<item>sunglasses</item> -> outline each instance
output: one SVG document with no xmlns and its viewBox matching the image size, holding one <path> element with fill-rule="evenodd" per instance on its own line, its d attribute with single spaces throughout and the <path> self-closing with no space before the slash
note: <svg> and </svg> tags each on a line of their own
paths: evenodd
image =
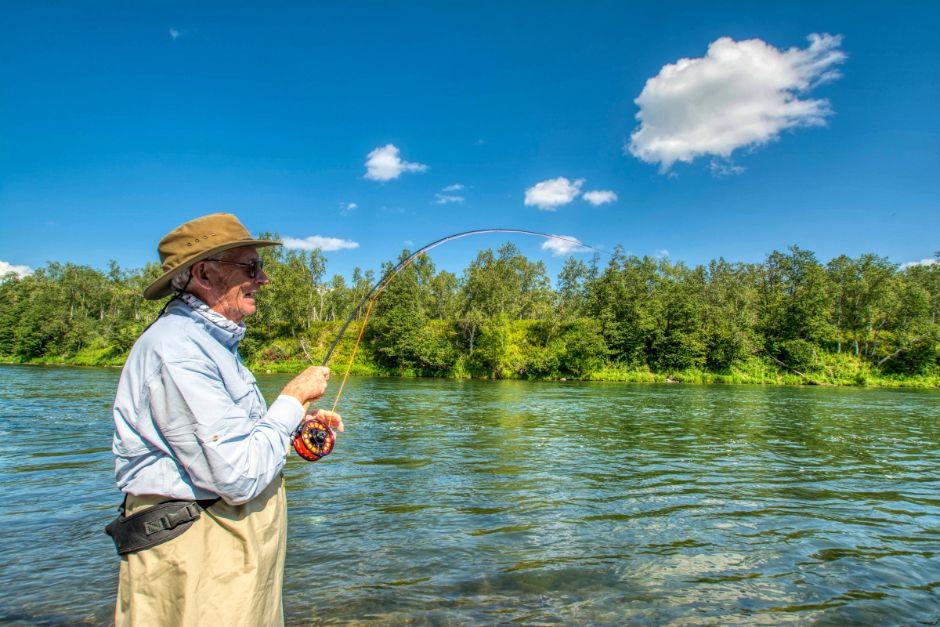
<svg viewBox="0 0 940 627">
<path fill-rule="evenodd" d="M 236 262 L 217 259 L 207 259 L 204 261 L 213 261 L 219 263 L 244 267 L 249 278 L 255 279 L 258 273 L 258 272 L 262 270 L 264 264 L 262 259 L 256 259 L 250 262 Z"/>
</svg>

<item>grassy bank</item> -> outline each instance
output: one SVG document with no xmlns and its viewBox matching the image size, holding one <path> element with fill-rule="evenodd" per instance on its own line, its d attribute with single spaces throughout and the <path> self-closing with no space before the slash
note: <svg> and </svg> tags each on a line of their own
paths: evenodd
<svg viewBox="0 0 940 627">
<path fill-rule="evenodd" d="M 609 364 L 579 377 L 567 376 L 549 376 L 539 377 L 503 372 L 496 376 L 466 371 L 461 360 L 451 371 L 434 373 L 412 368 L 388 368 L 376 363 L 368 348 L 360 347 L 351 368 L 352 376 L 466 378 L 489 379 L 510 379 L 570 381 L 575 380 L 638 383 L 693 384 L 734 384 L 796 386 L 803 385 L 902 388 L 940 388 L 940 373 L 935 372 L 916 375 L 898 375 L 882 373 L 868 363 L 849 354 L 825 355 L 814 367 L 798 372 L 783 368 L 769 360 L 754 357 L 723 372 L 712 372 L 700 369 L 689 369 L 659 372 L 646 367 L 633 367 Z M 247 362 L 255 373 L 273 373 L 294 374 L 311 365 L 319 364 L 329 345 L 326 341 L 302 345 L 295 341 L 277 341 L 266 345 Z M 22 360 L 0 355 L 0 362 L 8 364 L 65 365 L 101 367 L 121 367 L 126 357 L 104 348 L 89 348 L 74 355 L 50 356 L 28 360 Z M 329 364 L 337 375 L 345 371 L 355 340 L 354 331 L 338 345 Z"/>
</svg>

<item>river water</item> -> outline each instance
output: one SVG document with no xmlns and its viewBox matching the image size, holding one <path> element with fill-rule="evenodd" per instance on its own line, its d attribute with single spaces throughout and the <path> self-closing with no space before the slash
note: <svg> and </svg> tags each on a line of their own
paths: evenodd
<svg viewBox="0 0 940 627">
<path fill-rule="evenodd" d="M 351 378 L 339 408 L 348 427 L 331 456 L 312 465 L 292 456 L 286 470 L 290 509 L 285 605 L 288 624 L 370 623 L 375 624 L 583 623 L 598 624 L 937 624 L 940 620 L 940 396 L 939 392 L 855 389 L 414 380 Z M 25 624 L 108 623 L 112 616 L 118 562 L 102 526 L 114 516 L 119 499 L 112 480 L 110 408 L 118 370 L 1 366 L 0 371 L 0 622 Z M 266 397 L 272 398 L 288 378 L 259 376 Z"/>
</svg>

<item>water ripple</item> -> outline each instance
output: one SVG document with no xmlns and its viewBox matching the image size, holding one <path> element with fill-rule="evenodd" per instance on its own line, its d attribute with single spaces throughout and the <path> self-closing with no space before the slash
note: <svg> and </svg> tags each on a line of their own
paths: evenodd
<svg viewBox="0 0 940 627">
<path fill-rule="evenodd" d="M 349 382 L 342 409 L 349 431 L 340 437 L 333 455 L 313 465 L 291 457 L 285 472 L 289 483 L 290 531 L 284 606 L 289 624 L 430 624 L 549 623 L 701 625 L 720 624 L 934 624 L 940 617 L 940 427 L 936 392 L 837 389 L 355 379 Z M 113 606 L 117 565 L 109 539 L 100 531 L 120 500 L 113 486 L 109 411 L 118 371 L 0 366 L 0 485 L 6 495 L 0 510 L 6 531 L 0 535 L 0 622 L 42 624 L 109 621 Z M 259 377 L 269 399 L 284 385 L 285 377 Z M 310 598 L 308 582 L 318 581 L 317 599 Z"/>
</svg>

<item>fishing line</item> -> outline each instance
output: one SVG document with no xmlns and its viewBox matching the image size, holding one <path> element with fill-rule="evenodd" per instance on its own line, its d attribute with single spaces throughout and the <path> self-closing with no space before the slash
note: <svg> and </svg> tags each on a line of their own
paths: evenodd
<svg viewBox="0 0 940 627">
<path fill-rule="evenodd" d="M 335 349 L 351 323 L 359 314 L 362 309 L 366 307 L 360 329 L 334 401 L 331 411 L 335 411 L 361 342 L 367 323 L 375 302 L 397 275 L 421 255 L 445 243 L 468 236 L 495 233 L 508 233 L 530 235 L 544 238 L 564 241 L 586 249 L 612 256 L 612 254 L 573 238 L 520 229 L 477 229 L 458 233 L 441 238 L 420 248 L 393 267 L 375 284 L 352 311 L 331 344 L 320 366 L 326 366 Z M 323 419 L 307 416 L 295 432 L 293 438 L 293 446 L 301 457 L 309 461 L 315 461 L 329 454 L 335 442 L 335 432 Z"/>
</svg>

